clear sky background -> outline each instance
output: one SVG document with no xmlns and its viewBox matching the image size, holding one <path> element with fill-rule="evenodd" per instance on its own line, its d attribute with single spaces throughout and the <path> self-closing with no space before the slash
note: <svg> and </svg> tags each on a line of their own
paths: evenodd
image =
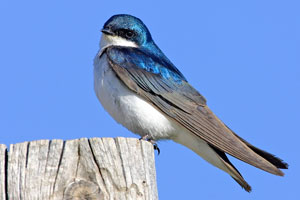
<svg viewBox="0 0 300 200">
<path fill-rule="evenodd" d="M 241 136 L 259 147 L 277 155 L 290 164 L 290 169 L 284 171 L 287 175 L 282 178 L 264 172 L 231 157 L 232 161 L 254 189 L 249 195 L 225 173 L 207 163 L 190 150 L 171 141 L 158 143 L 162 154 L 156 157 L 157 181 L 160 200 L 196 199 L 254 199 L 258 200 L 273 199 L 300 199 L 299 189 L 300 167 L 299 133 L 300 71 L 300 1 L 278 1 L 274 0 L 258 1 L 175 1 L 84 1 L 12 1 L 2 0 L 0 5 L 0 142 L 7 145 L 20 142 L 43 139 L 74 139 L 84 137 L 137 137 L 115 122 L 100 105 L 93 91 L 93 59 L 98 49 L 101 27 L 111 15 L 123 13 L 132 14 L 143 20 L 150 30 L 155 41 L 172 62 L 176 65 L 194 87 L 207 98 L 209 106 L 223 121 Z"/>
</svg>

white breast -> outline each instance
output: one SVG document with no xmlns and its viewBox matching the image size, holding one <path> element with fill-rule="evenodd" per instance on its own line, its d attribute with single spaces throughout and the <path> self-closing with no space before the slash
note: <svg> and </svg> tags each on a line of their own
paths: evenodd
<svg viewBox="0 0 300 200">
<path fill-rule="evenodd" d="M 117 45 L 135 47 L 135 44 L 131 42 L 125 41 L 119 38 L 115 38 L 103 35 L 100 44 L 100 50 L 94 60 L 94 88 L 97 96 L 102 105 L 111 116 L 118 122 L 134 133 L 138 134 L 141 136 L 150 135 L 154 140 L 165 139 L 171 139 L 189 148 L 209 162 L 214 165 L 230 174 L 234 177 L 234 174 L 230 173 L 215 151 L 204 141 L 190 132 L 162 113 L 140 96 L 128 89 L 128 87 L 122 83 L 108 64 L 106 53 L 101 54 L 106 47 L 113 45 Z"/>
<path fill-rule="evenodd" d="M 229 173 L 228 170 L 220 160 L 216 152 L 211 149 L 206 142 L 188 131 L 185 128 L 178 126 L 178 124 L 171 119 L 167 117 L 146 101 L 128 89 L 116 76 L 114 72 L 109 66 L 107 60 L 105 52 L 100 59 L 97 55 L 94 61 L 94 88 L 98 98 L 102 105 L 111 116 L 118 122 L 134 133 L 143 136 L 149 134 L 154 140 L 165 139 L 171 139 L 189 148 L 202 157 L 207 161 L 221 169 Z"/>
<path fill-rule="evenodd" d="M 108 64 L 107 61 L 106 52 L 100 57 L 97 55 L 94 61 L 94 88 L 98 98 L 102 105 L 111 116 L 118 122 L 134 133 L 138 134 L 142 136 L 149 135 L 155 140 L 162 139 L 170 139 L 176 135 L 179 128 L 176 123 L 167 117 L 145 100 L 130 90 L 122 83 Z"/>
</svg>

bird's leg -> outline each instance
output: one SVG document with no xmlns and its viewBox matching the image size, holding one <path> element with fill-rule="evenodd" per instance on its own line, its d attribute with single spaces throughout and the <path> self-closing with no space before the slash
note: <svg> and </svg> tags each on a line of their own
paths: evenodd
<svg viewBox="0 0 300 200">
<path fill-rule="evenodd" d="M 152 139 L 153 138 L 149 135 L 147 134 L 143 136 L 138 140 L 144 140 L 148 141 Z"/>
<path fill-rule="evenodd" d="M 153 145 L 155 151 L 156 149 L 157 151 L 159 156 L 160 152 L 160 150 L 155 140 L 153 140 L 151 136 L 147 134 L 147 135 L 142 136 L 139 140 L 145 140 L 149 142 Z"/>
</svg>

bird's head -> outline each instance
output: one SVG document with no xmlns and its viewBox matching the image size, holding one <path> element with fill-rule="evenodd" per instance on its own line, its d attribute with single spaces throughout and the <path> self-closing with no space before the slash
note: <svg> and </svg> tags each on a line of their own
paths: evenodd
<svg viewBox="0 0 300 200">
<path fill-rule="evenodd" d="M 141 47 L 152 41 L 152 38 L 149 31 L 143 22 L 139 19 L 133 16 L 124 14 L 115 15 L 110 18 L 104 25 L 102 31 L 103 35 L 100 43 L 101 49 L 113 45 L 118 46 Z"/>
</svg>

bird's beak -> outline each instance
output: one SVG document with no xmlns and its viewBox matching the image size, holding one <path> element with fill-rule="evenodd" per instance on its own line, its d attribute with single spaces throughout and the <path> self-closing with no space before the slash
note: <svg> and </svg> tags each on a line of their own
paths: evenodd
<svg viewBox="0 0 300 200">
<path fill-rule="evenodd" d="M 110 30 L 106 28 L 104 28 L 100 31 L 103 33 L 109 35 L 114 35 L 114 33 Z"/>
</svg>

